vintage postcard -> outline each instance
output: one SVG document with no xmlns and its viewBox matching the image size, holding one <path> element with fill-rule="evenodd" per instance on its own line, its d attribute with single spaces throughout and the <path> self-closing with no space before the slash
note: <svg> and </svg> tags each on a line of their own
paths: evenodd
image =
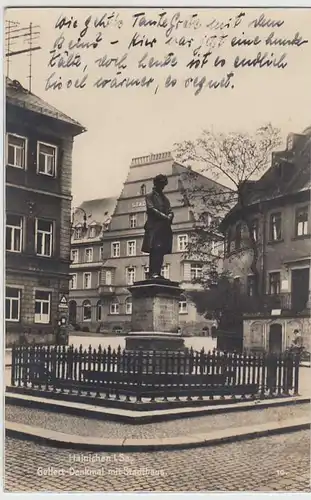
<svg viewBox="0 0 311 500">
<path fill-rule="evenodd" d="M 146 5 L 132 7 L 10 7 L 4 13 L 5 156 L 5 348 L 5 449 L 4 492 L 310 492 L 310 339 L 311 335 L 310 212 L 311 117 L 310 37 L 311 8 L 224 7 L 150 7 Z"/>
</svg>

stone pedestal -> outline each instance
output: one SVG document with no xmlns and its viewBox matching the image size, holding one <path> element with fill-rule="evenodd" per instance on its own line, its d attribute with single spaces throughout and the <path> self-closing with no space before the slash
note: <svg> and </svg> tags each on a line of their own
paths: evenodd
<svg viewBox="0 0 311 500">
<path fill-rule="evenodd" d="M 148 280 L 136 282 L 129 289 L 132 295 L 132 330 L 126 338 L 126 349 L 131 350 L 142 349 L 146 351 L 154 350 L 159 351 L 167 350 L 174 351 L 184 350 L 184 340 L 178 332 L 179 324 L 179 300 L 183 290 L 179 287 L 179 283 L 161 279 L 155 280 Z"/>
</svg>

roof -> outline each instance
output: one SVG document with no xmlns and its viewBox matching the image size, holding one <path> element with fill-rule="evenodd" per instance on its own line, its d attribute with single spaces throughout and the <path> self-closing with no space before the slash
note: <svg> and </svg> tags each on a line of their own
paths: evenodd
<svg viewBox="0 0 311 500">
<path fill-rule="evenodd" d="M 117 202 L 117 197 L 111 197 L 107 198 L 103 198 L 84 201 L 79 207 L 81 210 L 76 209 L 75 216 L 75 225 L 83 221 L 83 209 L 87 216 L 87 224 L 89 225 L 95 222 L 101 224 L 107 220 L 108 218 L 112 216 Z"/>
<path fill-rule="evenodd" d="M 26 89 L 16 80 L 12 80 L 6 77 L 6 101 L 9 103 L 22 108 L 27 109 L 33 112 L 53 118 L 71 125 L 76 128 L 80 129 L 80 133 L 86 130 L 80 123 L 37 96 Z"/>
<path fill-rule="evenodd" d="M 310 168 L 311 164 L 311 128 L 305 130 L 306 133 L 301 134 L 302 140 L 294 151 L 279 151 L 272 154 L 272 164 L 259 180 L 255 181 L 246 181 L 245 183 L 247 206 L 255 206 L 261 202 L 266 202 L 305 191 L 309 190 L 311 186 Z M 222 230 L 234 215 L 239 212 L 239 205 L 236 205 L 226 216 L 221 224 Z"/>
</svg>

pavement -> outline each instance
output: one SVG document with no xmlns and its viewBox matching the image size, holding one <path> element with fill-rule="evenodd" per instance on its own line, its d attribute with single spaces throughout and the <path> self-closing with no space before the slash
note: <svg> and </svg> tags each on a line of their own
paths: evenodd
<svg viewBox="0 0 311 500">
<path fill-rule="evenodd" d="M 7 437 L 5 444 L 6 455 L 4 488 L 6 492 L 116 492 L 120 491 L 133 492 L 165 492 L 244 491 L 267 492 L 271 491 L 300 492 L 310 492 L 310 433 L 306 430 L 288 434 L 266 437 L 216 446 L 184 450 L 131 453 L 80 453 L 72 449 L 58 449 Z"/>
</svg>

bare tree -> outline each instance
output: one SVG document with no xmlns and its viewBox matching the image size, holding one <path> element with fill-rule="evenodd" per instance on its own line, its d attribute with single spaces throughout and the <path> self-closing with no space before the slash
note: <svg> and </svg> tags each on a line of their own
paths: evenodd
<svg viewBox="0 0 311 500">
<path fill-rule="evenodd" d="M 246 229 L 248 244 L 246 248 L 241 245 L 240 252 L 248 251 L 252 254 L 250 268 L 254 278 L 254 292 L 259 294 L 259 273 L 258 268 L 259 244 L 254 231 L 252 214 L 249 207 L 252 202 L 259 198 L 263 188 L 261 184 L 256 182 L 271 164 L 271 156 L 273 151 L 281 145 L 280 131 L 269 123 L 257 129 L 254 134 L 236 132 L 227 134 L 216 133 L 212 130 L 204 130 L 198 139 L 176 144 L 177 152 L 177 160 L 191 167 L 186 173 L 187 180 L 183 183 L 184 187 L 183 194 L 184 198 L 189 205 L 201 209 L 194 209 L 194 228 L 188 247 L 188 254 L 196 257 L 206 265 L 202 274 L 196 281 L 200 282 L 204 288 L 209 288 L 211 282 L 217 282 L 221 274 L 219 263 L 223 256 L 220 252 L 211 252 L 212 241 L 220 241 L 224 238 L 221 234 L 221 221 L 225 215 L 234 211 L 238 211 L 238 220 Z M 215 182 L 200 182 L 201 174 L 207 174 Z"/>
</svg>

